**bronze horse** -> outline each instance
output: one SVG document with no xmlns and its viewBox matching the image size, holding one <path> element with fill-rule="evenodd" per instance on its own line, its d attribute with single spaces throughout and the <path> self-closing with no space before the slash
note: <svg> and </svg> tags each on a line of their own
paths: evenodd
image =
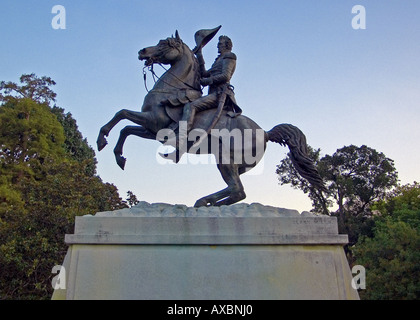
<svg viewBox="0 0 420 320">
<path fill-rule="evenodd" d="M 313 187 L 323 190 L 324 184 L 308 154 L 306 139 L 301 130 L 291 124 L 280 124 L 267 132 L 261 129 L 254 121 L 243 115 L 232 116 L 224 109 L 222 114 L 208 136 L 203 139 L 188 139 L 187 146 L 187 152 L 197 154 L 212 154 L 216 156 L 217 167 L 227 185 L 225 189 L 204 197 L 196 201 L 195 207 L 229 205 L 245 199 L 246 195 L 240 179 L 240 175 L 256 166 L 263 156 L 267 140 L 289 146 L 292 163 L 301 176 L 307 179 Z M 114 117 L 100 129 L 97 144 L 99 152 L 108 144 L 105 137 L 120 120 L 127 119 L 138 125 L 127 126 L 121 130 L 120 136 L 114 150 L 117 163 L 124 170 L 126 159 L 122 157 L 124 141 L 130 134 L 149 139 L 156 139 L 163 143 L 169 144 L 168 139 L 159 137 L 162 130 L 172 128 L 179 131 L 178 122 L 182 115 L 184 105 L 202 96 L 198 62 L 192 50 L 184 43 L 176 32 L 175 36 L 162 40 L 155 46 L 145 48 L 139 51 L 139 60 L 145 60 L 145 66 L 151 66 L 156 63 L 170 65 L 169 69 L 162 75 L 145 97 L 141 112 L 123 109 L 116 113 Z M 214 117 L 216 109 L 201 112 L 196 115 L 193 129 L 203 132 L 209 129 L 209 123 Z M 239 133 L 239 143 L 229 143 L 232 139 L 232 132 Z M 219 132 L 227 133 L 227 140 Z M 172 141 L 172 145 L 177 147 L 177 143 Z M 246 155 L 249 155 L 247 161 L 244 161 Z"/>
</svg>

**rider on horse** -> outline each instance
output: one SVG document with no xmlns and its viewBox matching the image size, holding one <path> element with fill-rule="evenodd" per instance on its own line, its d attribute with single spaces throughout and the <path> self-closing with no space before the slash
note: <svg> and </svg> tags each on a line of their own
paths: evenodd
<svg viewBox="0 0 420 320">
<path fill-rule="evenodd" d="M 220 55 L 209 70 L 205 70 L 200 50 L 215 34 L 220 27 L 209 30 L 200 30 L 195 34 L 197 47 L 192 50 L 182 42 L 177 31 L 174 37 L 161 40 L 156 46 L 146 47 L 139 51 L 139 60 L 145 60 L 145 66 L 151 66 L 156 63 L 170 64 L 171 66 L 158 80 L 151 91 L 146 95 L 140 112 L 124 109 L 117 112 L 111 120 L 101 127 L 97 141 L 98 150 L 102 150 L 107 144 L 106 138 L 114 126 L 122 120 L 126 119 L 136 124 L 123 128 L 114 150 L 115 157 L 118 165 L 124 170 L 126 159 L 122 156 L 124 142 L 128 136 L 135 135 L 143 138 L 164 141 L 172 140 L 172 133 L 170 139 L 157 139 L 160 130 L 165 129 L 176 130 L 176 125 L 184 111 L 183 118 L 190 126 L 194 123 L 193 128 L 205 133 L 198 139 L 188 141 L 191 146 L 189 150 L 196 154 L 214 154 L 217 162 L 217 167 L 227 185 L 226 188 L 196 200 L 194 207 L 230 205 L 246 198 L 240 175 L 255 167 L 262 158 L 268 141 L 289 146 L 290 156 L 294 169 L 314 187 L 321 192 L 327 189 L 313 161 L 308 154 L 308 147 L 305 136 L 300 129 L 290 124 L 279 124 L 269 131 L 265 131 L 251 119 L 241 114 L 234 100 L 234 95 L 229 83 L 236 66 L 236 56 L 231 52 L 232 46 L 227 37 L 220 37 L 218 46 Z M 234 130 L 247 138 L 247 142 L 241 139 L 241 145 L 226 143 L 220 134 L 225 128 L 230 132 L 226 138 L 237 137 L 229 135 Z M 185 148 L 179 148 L 180 143 L 186 144 L 187 126 L 180 122 L 178 138 L 185 136 L 178 145 L 178 152 L 186 152 Z M 199 153 L 193 148 L 198 143 L 207 143 L 201 138 L 210 133 L 217 138 L 207 142 L 208 148 L 200 148 Z M 201 85 L 209 86 L 209 94 L 203 97 L 199 87 L 201 78 Z M 185 110 L 180 110 L 179 106 L 184 106 Z M 200 43 L 200 35 L 204 35 Z M 235 158 L 240 155 L 239 161 Z M 221 130 L 217 133 L 214 129 Z"/>
<path fill-rule="evenodd" d="M 181 121 L 186 121 L 187 125 L 187 130 L 180 130 L 179 135 L 179 140 L 178 149 L 169 154 L 162 155 L 162 157 L 178 162 L 181 157 L 183 152 L 186 152 L 187 134 L 193 126 L 195 114 L 209 109 L 218 108 L 221 103 L 223 109 L 228 110 L 228 115 L 232 117 L 239 115 L 242 111 L 236 103 L 234 95 L 233 88 L 230 84 L 230 80 L 232 77 L 236 67 L 236 56 L 232 51 L 232 42 L 230 38 L 224 35 L 219 37 L 219 41 L 217 46 L 219 55 L 209 70 L 205 70 L 205 65 L 200 44 L 197 48 L 196 55 L 199 62 L 201 77 L 200 84 L 203 86 L 209 86 L 208 95 L 199 98 L 185 105 L 183 111 L 183 116 Z"/>
</svg>

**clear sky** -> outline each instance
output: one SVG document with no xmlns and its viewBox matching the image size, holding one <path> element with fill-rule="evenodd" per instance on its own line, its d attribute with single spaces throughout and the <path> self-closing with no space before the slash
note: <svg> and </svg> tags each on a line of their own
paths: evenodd
<svg viewBox="0 0 420 320">
<path fill-rule="evenodd" d="M 420 107 L 420 1 L 340 0 L 239 1 L 123 0 L 51 0 L 1 0 L 0 7 L 1 48 L 0 53 L 0 80 L 17 82 L 21 74 L 34 72 L 39 76 L 49 76 L 56 81 L 57 105 L 72 113 L 83 135 L 94 148 L 99 129 L 120 109 L 140 110 L 146 93 L 142 76 L 143 63 L 137 59 L 137 52 L 142 48 L 153 45 L 178 31 L 185 43 L 194 48 L 194 33 L 200 29 L 207 29 L 222 25 L 218 35 L 226 34 L 231 38 L 238 58 L 236 72 L 231 82 L 235 87 L 237 101 L 246 114 L 267 131 L 279 123 L 290 123 L 303 130 L 311 147 L 320 148 L 322 155 L 329 154 L 346 145 L 366 145 L 383 153 L 394 161 L 402 184 L 420 180 Z M 129 137 L 125 146 L 126 170 L 122 171 L 115 163 L 112 150 L 123 127 L 132 123 L 123 120 L 110 134 L 108 147 L 97 153 L 98 173 L 105 182 L 115 183 L 123 197 L 129 189 L 142 201 L 193 204 L 198 198 L 222 189 L 225 185 L 214 164 L 160 164 L 156 159 L 159 142 Z M 242 177 L 247 197 L 244 201 L 302 210 L 311 210 L 310 200 L 301 191 L 279 185 L 275 172 L 276 166 L 289 150 L 271 142 L 261 165 Z M 64 5 L 66 16 L 66 29 L 54 29 L 51 23 L 56 14 L 51 11 L 55 5 Z M 351 13 L 354 5 L 363 5 L 366 12 L 366 29 L 354 29 L 351 22 L 358 13 Z M 217 55 L 216 38 L 202 50 L 209 68 Z M 148 88 L 154 84 L 149 76 Z"/>
</svg>

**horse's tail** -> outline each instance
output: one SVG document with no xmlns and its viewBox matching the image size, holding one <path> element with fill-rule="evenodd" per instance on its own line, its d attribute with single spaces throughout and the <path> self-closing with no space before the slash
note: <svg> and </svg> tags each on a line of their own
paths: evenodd
<svg viewBox="0 0 420 320">
<path fill-rule="evenodd" d="M 290 124 L 281 124 L 276 126 L 267 132 L 268 141 L 279 143 L 281 145 L 288 146 L 290 151 L 290 158 L 295 168 L 301 176 L 309 181 L 312 186 L 320 190 L 325 191 L 326 189 L 324 183 L 317 170 L 312 159 L 308 156 L 308 149 L 305 135 L 303 133 L 300 129 Z"/>
</svg>

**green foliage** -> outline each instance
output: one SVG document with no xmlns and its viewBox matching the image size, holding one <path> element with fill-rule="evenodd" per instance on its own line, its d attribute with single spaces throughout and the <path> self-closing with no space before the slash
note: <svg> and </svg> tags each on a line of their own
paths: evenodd
<svg viewBox="0 0 420 320">
<path fill-rule="evenodd" d="M 43 179 L 24 179 L 20 189 L 21 197 L 24 201 L 26 210 L 13 210 L 10 205 L 8 215 L 4 216 L 4 220 L 7 224 L 7 232 L 1 232 L 0 260 L 3 267 L 1 276 L 2 284 L 0 292 L 3 298 L 24 299 L 50 298 L 52 291 L 50 283 L 52 266 L 62 263 L 67 247 L 64 242 L 64 234 L 73 232 L 74 220 L 75 216 L 122 208 L 127 206 L 118 195 L 116 187 L 110 184 L 103 183 L 99 177 L 86 175 L 85 163 L 69 162 L 54 163 L 43 168 Z"/>
<path fill-rule="evenodd" d="M 15 103 L 8 103 L 2 106 L 0 110 L 0 129 L 1 147 L 0 154 L 3 163 L 8 164 L 24 163 L 34 159 L 41 161 L 46 158 L 56 158 L 63 155 L 62 146 L 65 140 L 63 128 L 51 112 L 48 106 L 37 103 L 27 98 L 15 100 Z"/>
<path fill-rule="evenodd" d="M 319 213 L 325 214 L 329 214 L 328 208 L 332 206 L 333 202 L 329 199 L 324 196 L 321 192 L 311 186 L 309 182 L 306 179 L 302 178 L 298 172 L 293 165 L 289 155 L 289 156 L 283 159 L 277 167 L 276 172 L 281 185 L 289 184 L 295 189 L 299 189 L 303 191 L 311 199 L 313 207 L 313 211 Z M 318 170 L 321 177 L 324 178 L 326 174 L 325 175 L 320 157 L 321 150 L 319 149 L 314 150 L 311 146 L 308 145 L 308 152 L 309 156 L 313 161 Z"/>
<path fill-rule="evenodd" d="M 71 113 L 65 113 L 64 109 L 54 106 L 51 111 L 55 114 L 58 120 L 64 129 L 65 141 L 64 143 L 66 151 L 71 158 L 79 162 L 85 161 L 89 162 L 86 168 L 86 173 L 89 175 L 94 175 L 96 172 L 96 166 L 97 162 L 95 158 L 95 152 L 89 145 L 86 138 L 84 139 L 78 128 L 76 121 L 72 116 Z"/>
<path fill-rule="evenodd" d="M 366 290 L 358 291 L 362 299 L 419 299 L 420 294 L 420 186 L 416 181 L 413 185 L 397 186 L 398 180 L 394 162 L 383 154 L 366 146 L 357 147 L 352 145 L 337 150 L 332 156 L 328 155 L 320 158 L 320 150 L 309 148 L 311 157 L 329 190 L 322 197 L 318 191 L 313 189 L 293 168 L 290 159 L 284 159 L 276 169 L 281 184 L 288 184 L 307 193 L 313 203 L 314 211 L 338 216 L 339 233 L 348 234 L 350 247 L 347 248 L 348 257 L 352 265 L 363 265 L 366 269 Z M 334 213 L 328 209 L 334 205 L 338 208 Z"/>
<path fill-rule="evenodd" d="M 16 102 L 16 99 L 26 98 L 39 103 L 48 105 L 56 99 L 56 93 L 52 91 L 49 87 L 57 84 L 49 77 L 44 76 L 40 78 L 33 73 L 31 74 L 23 74 L 20 78 L 20 83 L 23 85 L 19 85 L 15 83 L 2 81 L 0 83 L 0 102 Z"/>
<path fill-rule="evenodd" d="M 76 122 L 69 113 L 65 114 L 62 108 L 48 106 L 54 100 L 56 95 L 47 87 L 55 83 L 48 77 L 38 78 L 34 74 L 21 76 L 22 86 L 9 82 L 0 82 L 0 99 L 3 103 L 0 108 L 0 299 L 50 299 L 52 292 L 51 280 L 52 276 L 51 271 L 54 266 L 62 263 L 67 247 L 64 241 L 64 234 L 73 232 L 74 220 L 75 216 L 117 209 L 127 207 L 127 203 L 119 197 L 117 188 L 113 184 L 105 183 L 96 175 L 96 162 L 93 151 L 79 132 Z M 135 195 L 131 195 L 132 201 L 136 200 Z"/>
<path fill-rule="evenodd" d="M 344 205 L 349 209 L 359 214 L 363 213 L 370 204 L 374 201 L 382 199 L 385 197 L 387 190 L 389 190 L 397 184 L 397 173 L 394 167 L 393 160 L 387 158 L 384 154 L 366 146 L 357 147 L 352 145 L 337 150 L 332 156 L 327 155 L 322 159 L 326 181 L 329 182 L 329 188 L 335 200 L 340 204 L 344 201 Z"/>
<path fill-rule="evenodd" d="M 363 236 L 353 248 L 355 264 L 363 265 L 366 269 L 366 289 L 360 292 L 362 299 L 420 299 L 420 293 L 420 193 L 420 184 L 409 185 L 399 187 L 393 196 L 375 205 L 376 213 L 374 232 L 371 237 Z"/>
<path fill-rule="evenodd" d="M 397 185 L 398 177 L 393 161 L 375 150 L 364 145 L 360 147 L 350 145 L 337 150 L 332 156 L 328 155 L 320 158 L 320 150 L 315 150 L 309 147 L 309 155 L 313 160 L 321 177 L 325 182 L 328 190 L 323 194 L 309 185 L 294 169 L 290 159 L 286 158 L 277 167 L 277 172 L 281 184 L 288 184 L 307 193 L 313 204 L 313 211 L 325 214 L 338 216 L 339 232 L 349 235 L 350 244 L 354 244 L 360 234 L 370 234 L 372 225 L 370 206 L 375 202 L 385 198 L 386 194 Z M 339 208 L 335 211 L 329 210 L 334 206 Z"/>
</svg>

